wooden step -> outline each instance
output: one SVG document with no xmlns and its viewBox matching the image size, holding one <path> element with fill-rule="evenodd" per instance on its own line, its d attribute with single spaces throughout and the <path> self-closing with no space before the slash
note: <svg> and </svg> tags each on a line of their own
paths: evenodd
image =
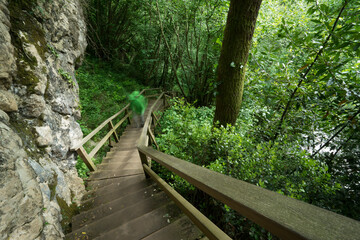
<svg viewBox="0 0 360 240">
<path fill-rule="evenodd" d="M 125 156 L 133 155 L 138 152 L 136 148 L 134 148 L 126 150 L 121 149 L 117 148 L 115 148 L 115 149 L 107 153 L 107 154 L 105 158 L 116 156 L 122 156 L 127 157 Z"/>
<path fill-rule="evenodd" d="M 89 179 L 92 180 L 101 179 L 116 178 L 130 176 L 135 175 L 144 174 L 143 168 L 141 167 L 139 168 L 128 169 L 116 170 L 108 170 L 110 171 L 105 170 L 101 170 L 90 173 L 90 175 Z"/>
<path fill-rule="evenodd" d="M 120 154 L 112 156 L 106 157 L 103 159 L 102 163 L 110 163 L 127 162 L 136 162 L 140 161 L 139 153 L 137 152 L 132 152 L 134 153 L 124 155 Z"/>
<path fill-rule="evenodd" d="M 137 144 L 133 144 L 129 145 L 123 145 L 119 147 L 115 147 L 113 151 L 120 152 L 120 151 L 124 151 L 137 150 Z"/>
<path fill-rule="evenodd" d="M 100 180 L 87 180 L 87 189 L 89 190 L 93 190 L 104 187 L 105 186 L 113 184 L 120 184 L 123 186 L 134 184 L 134 183 L 145 180 L 145 176 L 143 175 L 133 175 L 135 176 L 130 176 L 126 178 L 116 178 Z"/>
<path fill-rule="evenodd" d="M 134 156 L 139 156 L 139 154 L 137 150 L 131 150 L 121 151 L 115 150 L 117 151 L 112 151 L 107 153 L 107 154 L 103 160 L 102 162 L 106 161 L 109 162 L 109 158 L 114 158 L 114 161 L 116 161 L 120 159 L 125 160 Z"/>
<path fill-rule="evenodd" d="M 175 240 L 193 240 L 198 239 L 203 237 L 204 235 L 193 223 L 187 216 L 183 216 L 183 217 L 162 228 L 148 236 L 142 239 L 145 240 L 170 240 L 168 239 Z"/>
<path fill-rule="evenodd" d="M 104 187 L 87 192 L 82 199 L 82 201 L 84 201 L 100 196 L 108 194 L 113 194 L 119 192 L 120 192 L 124 195 L 134 192 L 152 185 L 153 183 L 149 178 L 145 180 L 134 183 L 130 185 L 123 186 L 123 185 L 119 183 L 117 184 L 113 184 L 105 186 Z"/>
<path fill-rule="evenodd" d="M 103 212 L 93 212 L 92 215 L 87 215 L 91 218 L 89 220 L 85 221 L 83 227 L 77 229 L 70 234 L 66 235 L 66 239 L 74 239 L 75 236 L 78 236 L 85 232 L 87 237 L 83 239 L 92 239 L 102 234 L 117 228 L 129 222 L 134 219 L 140 218 L 144 215 L 157 209 L 164 205 L 168 204 L 169 200 L 165 194 L 160 193 L 146 199 L 139 201 L 134 201 L 133 204 L 128 207 L 123 207 L 124 205 L 117 206 L 113 205 L 114 209 L 116 206 L 119 210 L 109 209 L 113 207 L 106 209 L 100 209 L 105 211 Z M 105 215 L 103 214 L 110 214 L 111 215 Z"/>
<path fill-rule="evenodd" d="M 171 201 L 170 203 L 154 210 L 128 222 L 110 231 L 102 233 L 100 236 L 95 238 L 97 240 L 111 240 L 115 239 L 128 240 L 141 239 L 153 233 L 175 221 L 181 217 L 181 212 L 179 208 Z"/>
<path fill-rule="evenodd" d="M 136 125 L 132 125 L 128 126 L 125 130 L 126 131 L 138 131 L 142 129 L 141 127 L 137 128 Z"/>
<path fill-rule="evenodd" d="M 136 147 L 137 145 L 137 140 L 133 141 L 129 141 L 130 140 L 126 141 L 123 141 L 120 143 L 116 145 L 114 145 L 114 147 L 110 150 L 113 151 L 124 148 L 132 147 Z"/>
<path fill-rule="evenodd" d="M 124 192 L 116 192 L 114 193 L 106 194 L 89 199 L 83 202 L 81 206 L 79 207 L 80 211 L 81 212 L 89 210 L 92 208 L 97 207 L 102 204 L 104 204 L 115 200 L 116 199 L 120 198 L 125 196 Z M 148 195 L 150 192 L 150 195 L 158 191 L 156 185 L 152 185 L 145 188 L 134 190 L 132 194 L 140 198 L 145 195 Z M 131 193 L 126 193 L 129 194 Z"/>
<path fill-rule="evenodd" d="M 142 131 L 142 129 L 140 128 L 129 128 L 125 129 L 125 130 L 122 135 L 124 137 L 129 137 L 140 136 Z"/>
<path fill-rule="evenodd" d="M 139 138 L 132 136 L 134 137 L 128 137 L 118 140 L 120 141 L 115 144 L 114 145 L 115 148 L 120 146 L 123 145 L 128 144 L 132 144 L 130 143 L 135 144 L 138 140 Z"/>
<path fill-rule="evenodd" d="M 121 136 L 120 137 L 119 142 L 114 145 L 116 145 L 122 142 L 127 141 L 136 141 L 140 138 L 136 135 L 132 135 L 128 136 L 123 135 Z"/>
<path fill-rule="evenodd" d="M 98 171 L 105 170 L 116 170 L 127 169 L 138 168 L 142 168 L 142 165 L 140 160 L 138 161 L 120 162 L 115 162 L 103 163 L 97 166 Z"/>
</svg>

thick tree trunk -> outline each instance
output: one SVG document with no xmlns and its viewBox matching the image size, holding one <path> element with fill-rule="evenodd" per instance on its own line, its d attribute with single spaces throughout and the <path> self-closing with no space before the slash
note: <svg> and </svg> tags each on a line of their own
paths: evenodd
<svg viewBox="0 0 360 240">
<path fill-rule="evenodd" d="M 217 78 L 218 86 L 218 94 L 216 98 L 216 108 L 215 112 L 214 123 L 216 126 L 230 124 L 234 125 L 238 116 L 242 99 L 245 76 L 245 68 L 247 61 L 252 38 L 254 31 L 257 17 L 262 0 L 231 0 L 227 20 L 218 68 Z"/>
</svg>

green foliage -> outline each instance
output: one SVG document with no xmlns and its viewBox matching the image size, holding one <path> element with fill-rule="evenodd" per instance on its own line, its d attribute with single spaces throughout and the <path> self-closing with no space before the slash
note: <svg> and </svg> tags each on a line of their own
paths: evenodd
<svg viewBox="0 0 360 240">
<path fill-rule="evenodd" d="M 79 121 L 85 136 L 94 129 L 102 122 L 123 108 L 128 102 L 126 96 L 135 90 L 141 90 L 145 88 L 134 79 L 121 72 L 114 71 L 110 63 L 88 58 L 83 65 L 76 73 L 76 77 L 79 85 L 80 102 L 82 107 L 82 119 Z"/>
<path fill-rule="evenodd" d="M 121 72 L 114 71 L 110 63 L 88 58 L 84 62 L 82 67 L 77 70 L 76 75 L 77 81 L 79 85 L 79 92 L 82 118 L 78 121 L 85 136 L 92 132 L 97 126 L 123 108 L 128 103 L 127 98 L 128 94 L 135 90 L 142 90 L 144 87 L 131 78 Z M 94 143 L 98 142 L 107 132 L 108 128 L 105 128 L 97 134 L 84 146 L 88 153 L 94 147 Z M 76 166 L 79 176 L 83 178 L 86 178 L 89 171 L 84 162 L 79 157 Z M 95 164 L 101 163 L 103 157 L 109 149 L 107 146 L 101 148 L 93 160 Z M 123 117 L 123 113 L 117 119 Z"/>
<path fill-rule="evenodd" d="M 58 71 L 58 72 L 64 80 L 65 80 L 73 87 L 75 86 L 75 82 L 74 81 L 69 73 L 60 68 Z"/>
<path fill-rule="evenodd" d="M 58 58 L 59 56 L 57 52 L 53 46 L 49 44 L 47 44 L 47 46 L 50 51 L 55 58 Z"/>
<path fill-rule="evenodd" d="M 145 85 L 161 86 L 166 89 L 181 92 L 180 89 L 184 89 L 185 97 L 192 102 L 196 100 L 198 105 L 209 105 L 213 100 L 216 88 L 215 79 L 215 68 L 220 52 L 219 42 L 222 34 L 229 3 L 223 0 L 199 1 L 167 1 L 161 0 L 155 1 L 143 0 L 139 1 L 119 0 L 90 0 L 87 11 L 90 45 L 87 51 L 95 56 L 116 62 L 117 67 L 126 70 L 131 76 L 142 80 Z M 160 26 L 163 25 L 163 35 Z"/>
<path fill-rule="evenodd" d="M 213 109 L 205 107 L 197 108 L 181 100 L 173 100 L 171 108 L 165 112 L 161 120 L 161 132 L 156 139 L 162 151 L 193 163 L 204 166 L 215 171 L 237 178 L 270 190 L 326 208 L 330 208 L 328 199 L 334 196 L 337 190 L 341 188 L 340 184 L 335 182 L 329 173 L 327 165 L 310 157 L 310 154 L 284 136 L 279 142 L 268 142 L 260 141 L 253 136 L 250 130 L 253 126 L 250 116 L 255 111 L 242 108 L 236 127 L 230 126 L 212 129 Z M 194 188 L 185 181 L 157 166 L 154 168 L 178 190 L 187 195 L 194 192 Z M 236 218 L 233 211 L 225 211 L 222 224 L 226 225 L 227 220 L 232 219 L 237 223 L 231 222 L 238 229 L 231 233 L 234 237 L 241 233 L 239 223 L 244 221 Z M 256 229 L 249 230 L 249 235 L 265 234 L 258 228 L 251 226 Z"/>
<path fill-rule="evenodd" d="M 360 137 L 359 133 L 360 85 L 360 1 L 310 0 L 295 1 L 285 0 L 271 0 L 262 2 L 247 67 L 243 105 L 236 126 L 212 130 L 213 108 L 196 108 L 180 101 L 175 101 L 173 107 L 165 113 L 158 141 L 163 151 L 184 159 L 249 182 L 332 210 L 356 219 L 360 219 L 359 201 L 360 197 Z M 219 0 L 201 1 L 168 1 L 90 0 L 87 10 L 90 45 L 89 53 L 113 61 L 102 63 L 89 59 L 77 73 L 80 89 L 83 119 L 80 123 L 85 135 L 105 119 L 121 108 L 127 92 L 142 89 L 132 79 L 137 79 L 146 85 L 160 86 L 178 92 L 183 88 L 186 99 L 198 106 L 210 105 L 216 95 L 215 71 L 222 43 L 223 33 L 229 1 Z M 231 223 L 236 227 L 234 238 L 265 238 L 267 234 L 247 220 L 218 203 L 225 213 L 222 224 L 232 230 Z M 192 186 L 180 178 L 158 168 L 172 185 L 186 195 L 194 194 L 203 210 L 212 206 L 209 201 L 201 205 L 201 197 Z M 163 26 L 164 37 L 160 28 L 160 20 Z M 110 69 L 116 69 L 121 72 L 115 72 Z M 169 48 L 164 44 L 167 40 Z"/>
</svg>

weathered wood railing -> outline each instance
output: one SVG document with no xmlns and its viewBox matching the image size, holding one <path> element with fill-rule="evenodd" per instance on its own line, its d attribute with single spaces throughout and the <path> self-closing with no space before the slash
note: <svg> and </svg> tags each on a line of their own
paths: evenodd
<svg viewBox="0 0 360 240">
<path fill-rule="evenodd" d="M 92 160 L 91 160 L 96 154 L 104 145 L 108 140 L 111 147 L 112 143 L 111 136 L 115 137 L 114 138 L 115 142 L 119 142 L 119 138 L 117 133 L 117 129 L 127 120 L 128 120 L 130 124 L 130 117 L 132 113 L 129 109 L 130 104 L 127 104 L 124 108 L 106 120 L 95 129 L 89 134 L 85 137 L 75 146 L 70 150 L 76 151 L 82 159 L 90 171 L 95 171 L 96 167 Z M 102 130 L 102 129 L 107 126 L 109 127 L 109 131 L 97 144 L 91 151 L 90 153 L 87 153 L 83 146 L 92 138 Z M 117 117 L 121 115 L 122 113 L 126 114 L 114 125 L 114 121 Z M 140 92 L 141 95 L 148 91 L 158 90 L 160 89 L 145 89 Z M 147 98 L 151 97 L 158 96 L 158 94 L 154 95 L 148 95 Z"/>
<path fill-rule="evenodd" d="M 328 240 L 332 239 L 337 240 L 342 239 L 351 240 L 360 239 L 360 222 L 306 203 L 227 176 L 160 152 L 148 146 L 149 139 L 154 142 L 156 142 L 151 131 L 151 124 L 154 118 L 153 113 L 157 102 L 163 97 L 165 103 L 165 95 L 161 94 L 149 112 L 147 116 L 141 136 L 138 143 L 138 149 L 144 169 L 148 177 L 153 178 L 163 189 L 183 210 L 196 225 L 211 239 L 230 239 L 227 235 L 220 230 L 210 221 L 168 185 L 158 176 L 151 169 L 150 158 L 174 173 L 178 175 L 199 189 L 225 204 L 282 239 L 321 239 Z"/>
</svg>

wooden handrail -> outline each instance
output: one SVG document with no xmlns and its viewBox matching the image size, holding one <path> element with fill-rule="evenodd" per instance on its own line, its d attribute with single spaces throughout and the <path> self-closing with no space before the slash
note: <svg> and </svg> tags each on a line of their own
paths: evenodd
<svg viewBox="0 0 360 240">
<path fill-rule="evenodd" d="M 193 185 L 256 223 L 282 239 L 322 239 L 326 240 L 351 239 L 359 239 L 360 233 L 360 222 L 332 212 L 312 205 L 251 184 L 208 169 L 160 152 L 150 147 L 147 147 L 148 135 L 148 129 L 151 123 L 151 115 L 156 103 L 160 100 L 160 96 L 151 108 L 149 112 L 137 147 L 146 173 L 150 175 L 148 164 L 148 157 L 184 179 Z"/>
<path fill-rule="evenodd" d="M 78 143 L 75 147 L 71 148 L 71 150 L 76 150 L 81 147 L 88 141 L 103 128 L 112 120 L 118 116 L 122 113 L 127 109 L 129 108 L 130 104 L 127 104 L 125 107 L 115 114 L 106 120 L 95 129 Z"/>
<path fill-rule="evenodd" d="M 173 199 L 174 201 L 184 212 L 193 222 L 204 234 L 211 239 L 230 239 L 226 234 L 202 214 L 186 200 L 173 189 L 171 191 L 164 183 L 164 181 L 160 181 L 156 174 L 151 171 L 150 166 L 151 165 L 148 161 L 148 156 L 151 156 L 145 152 L 147 151 L 142 151 L 143 148 L 147 149 L 148 144 L 148 140 L 154 136 L 148 136 L 151 123 L 152 115 L 156 107 L 159 102 L 165 95 L 163 92 L 156 100 L 151 107 L 147 115 L 142 131 L 140 138 L 139 138 L 137 147 L 138 147 L 140 157 L 147 177 L 152 177 L 163 189 L 167 193 L 169 197 Z"/>
<path fill-rule="evenodd" d="M 76 150 L 81 147 L 95 135 L 103 128 L 112 120 L 118 116 L 129 108 L 130 104 L 127 104 L 125 107 L 115 114 L 109 118 L 107 119 L 102 123 L 95 129 L 78 143 L 78 144 L 71 148 L 71 150 Z M 147 91 L 160 90 L 160 88 L 153 88 L 149 89 L 143 89 L 140 93 L 140 94 L 144 94 Z"/>
<path fill-rule="evenodd" d="M 168 194 L 172 199 L 194 223 L 198 226 L 200 230 L 204 233 L 211 239 L 216 239 L 227 240 L 232 239 L 222 231 L 213 223 L 205 216 L 184 198 L 178 193 L 154 172 L 148 166 L 144 164 L 143 166 L 146 173 L 162 188 L 164 192 Z"/>
<path fill-rule="evenodd" d="M 360 222 L 295 199 L 280 194 L 222 174 L 160 152 L 150 147 L 138 146 L 138 150 L 174 173 L 178 175 L 196 187 L 240 213 L 279 237 L 285 239 L 354 239 L 360 236 Z"/>
<path fill-rule="evenodd" d="M 116 141 L 118 141 L 118 137 L 116 131 L 119 126 L 127 119 L 131 116 L 132 112 L 128 110 L 130 104 L 127 104 L 125 107 L 102 123 L 100 125 L 84 138 L 76 145 L 71 148 L 71 150 L 76 151 L 82 159 L 90 171 L 95 171 L 96 167 L 90 158 L 93 158 L 95 155 L 105 143 L 108 139 L 111 146 L 111 135 L 114 135 Z M 95 147 L 92 151 L 88 154 L 82 146 L 87 142 L 102 129 L 107 125 L 110 125 L 110 130 Z M 112 120 L 119 116 L 119 115 L 125 111 L 125 115 L 114 127 L 112 121 Z M 143 94 L 147 91 L 159 90 L 159 88 L 153 88 L 151 89 L 143 89 L 139 94 Z M 147 96 L 152 97 L 153 95 Z"/>
<path fill-rule="evenodd" d="M 89 154 L 90 158 L 94 157 L 95 155 L 98 151 L 100 149 L 113 133 L 115 133 L 116 129 L 131 115 L 131 112 L 130 112 L 121 119 L 113 128 L 113 129 L 110 130 L 96 146 Z"/>
</svg>

